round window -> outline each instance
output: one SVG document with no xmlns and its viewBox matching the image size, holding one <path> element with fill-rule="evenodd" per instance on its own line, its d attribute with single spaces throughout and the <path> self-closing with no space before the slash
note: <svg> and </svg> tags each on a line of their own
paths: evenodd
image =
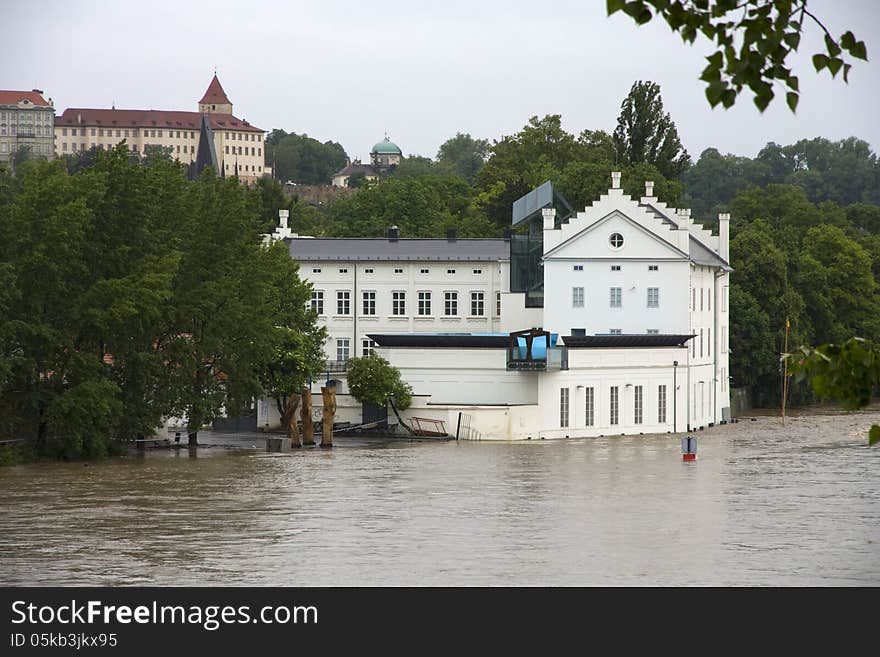
<svg viewBox="0 0 880 657">
<path fill-rule="evenodd" d="M 614 233 L 610 235 L 609 240 L 610 245 L 617 250 L 623 246 L 624 240 L 623 236 L 619 233 Z"/>
</svg>

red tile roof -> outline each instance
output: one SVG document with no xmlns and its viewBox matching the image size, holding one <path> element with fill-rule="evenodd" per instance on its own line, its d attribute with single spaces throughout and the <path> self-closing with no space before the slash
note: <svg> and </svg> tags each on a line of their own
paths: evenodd
<svg viewBox="0 0 880 657">
<path fill-rule="evenodd" d="M 201 104 L 231 104 L 216 74 L 215 74 L 203 97 L 199 102 Z"/>
<path fill-rule="evenodd" d="M 43 97 L 40 93 L 33 91 L 0 90 L 0 105 L 16 105 L 25 98 L 35 105 L 46 107 L 50 107 L 50 105 Z"/>
<path fill-rule="evenodd" d="M 69 108 L 55 118 L 55 127 L 77 126 L 157 128 L 162 129 L 176 129 L 199 130 L 201 113 L 196 112 L 155 110 L 129 110 L 109 109 Z M 230 114 L 206 114 L 210 118 L 212 130 L 229 130 L 264 133 L 265 131 Z"/>
</svg>

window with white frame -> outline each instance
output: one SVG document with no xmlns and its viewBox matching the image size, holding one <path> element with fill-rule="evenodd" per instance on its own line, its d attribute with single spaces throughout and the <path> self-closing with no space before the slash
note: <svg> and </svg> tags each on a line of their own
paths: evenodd
<svg viewBox="0 0 880 657">
<path fill-rule="evenodd" d="M 619 390 L 618 386 L 610 386 L 610 425 L 619 425 Z"/>
<path fill-rule="evenodd" d="M 700 342 L 699 347 L 699 352 L 700 357 L 704 357 L 704 331 L 701 327 L 699 337 Z"/>
<path fill-rule="evenodd" d="M 427 274 L 429 273 L 429 269 L 427 268 L 421 268 L 420 270 L 420 274 Z"/>
<path fill-rule="evenodd" d="M 712 292 L 712 288 L 708 288 L 707 291 L 707 310 L 711 311 Z"/>
<path fill-rule="evenodd" d="M 727 303 L 728 289 L 726 286 L 721 288 L 722 295 L 721 308 L 721 312 L 727 312 Z"/>
<path fill-rule="evenodd" d="M 722 325 L 721 330 L 721 352 L 726 353 L 728 349 L 727 346 L 727 327 Z"/>
<path fill-rule="evenodd" d="M 634 388 L 634 424 L 643 424 L 643 386 L 637 384 Z"/>
<path fill-rule="evenodd" d="M 364 271 L 365 274 L 370 274 L 374 273 L 374 269 L 372 268 L 366 268 Z"/>
<path fill-rule="evenodd" d="M 649 271 L 658 271 L 659 268 L 658 265 L 649 265 L 648 268 Z"/>
<path fill-rule="evenodd" d="M 431 291 L 420 291 L 418 294 L 418 306 L 417 310 L 419 316 L 429 316 L 432 314 L 431 309 Z"/>
<path fill-rule="evenodd" d="M 482 269 L 473 269 L 473 273 L 474 275 L 478 275 L 482 274 Z"/>
<path fill-rule="evenodd" d="M 444 307 L 444 316 L 458 316 L 458 292 L 445 292 Z"/>
<path fill-rule="evenodd" d="M 659 329 L 647 329 L 646 333 L 649 335 L 654 335 L 659 334 Z"/>
<path fill-rule="evenodd" d="M 710 327 L 708 328 L 707 329 L 707 357 L 711 357 L 712 348 L 711 335 L 711 327 Z"/>
<path fill-rule="evenodd" d="M 484 302 L 484 293 L 480 291 L 471 292 L 471 316 L 479 317 L 485 315 Z"/>
<path fill-rule="evenodd" d="M 313 268 L 312 271 L 312 273 L 321 273 L 321 268 Z"/>
<path fill-rule="evenodd" d="M 618 328 L 612 328 L 608 331 L 610 335 L 622 335 L 622 329 Z"/>
<path fill-rule="evenodd" d="M 667 403 L 666 398 L 666 385 L 664 384 L 658 386 L 658 423 L 662 424 L 666 422 L 666 407 Z"/>
<path fill-rule="evenodd" d="M 595 420 L 595 392 L 593 387 L 585 387 L 585 426 L 594 426 Z"/>
<path fill-rule="evenodd" d="M 346 268 L 339 268 L 339 273 L 342 274 L 346 274 L 348 273 L 348 269 Z"/>
<path fill-rule="evenodd" d="M 376 291 L 362 291 L 362 314 L 366 316 L 371 316 L 376 315 Z"/>
<path fill-rule="evenodd" d="M 395 268 L 394 271 L 395 274 L 401 274 L 403 273 L 403 269 L 401 268 Z"/>
<path fill-rule="evenodd" d="M 373 353 L 375 348 L 377 345 L 375 341 L 365 337 L 362 341 L 362 356 L 366 357 Z"/>
<path fill-rule="evenodd" d="M 572 287 L 572 306 L 576 308 L 580 308 L 584 307 L 584 287 Z"/>
<path fill-rule="evenodd" d="M 349 315 L 351 311 L 350 305 L 351 297 L 350 291 L 337 291 L 337 315 Z"/>
<path fill-rule="evenodd" d="M 610 308 L 622 308 L 622 288 L 618 287 L 610 287 Z"/>
<path fill-rule="evenodd" d="M 583 271 L 583 265 L 573 265 L 573 271 Z"/>
<path fill-rule="evenodd" d="M 647 290 L 647 308 L 659 308 L 659 288 L 655 287 L 648 287 Z"/>
<path fill-rule="evenodd" d="M 447 274 L 450 275 L 454 275 L 456 272 L 456 270 L 454 269 L 447 269 Z"/>
<path fill-rule="evenodd" d="M 406 315 L 406 291 L 392 291 L 392 315 L 397 316 L 402 316 Z"/>
<path fill-rule="evenodd" d="M 722 392 L 727 391 L 728 380 L 726 370 L 726 368 L 721 368 L 721 388 Z"/>
<path fill-rule="evenodd" d="M 568 388 L 560 388 L 560 428 L 566 428 L 569 426 L 570 389 Z"/>
<path fill-rule="evenodd" d="M 500 291 L 496 291 L 496 295 L 495 314 L 496 318 L 501 316 L 501 307 L 502 297 Z"/>
<path fill-rule="evenodd" d="M 319 315 L 324 315 L 324 292 L 320 290 L 313 290 L 311 296 L 311 306 L 314 311 Z"/>
<path fill-rule="evenodd" d="M 350 356 L 350 340 L 347 338 L 340 338 L 336 340 L 337 344 L 337 361 L 342 362 L 347 361 Z"/>
<path fill-rule="evenodd" d="M 704 288 L 700 287 L 700 311 L 704 310 Z"/>
<path fill-rule="evenodd" d="M 621 266 L 619 265 L 611 265 L 611 271 L 621 271 Z"/>
</svg>

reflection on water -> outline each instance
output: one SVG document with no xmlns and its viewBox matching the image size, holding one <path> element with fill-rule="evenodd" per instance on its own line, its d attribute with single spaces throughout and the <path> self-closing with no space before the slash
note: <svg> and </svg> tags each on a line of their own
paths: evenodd
<svg viewBox="0 0 880 657">
<path fill-rule="evenodd" d="M 880 584 L 880 449 L 865 447 L 867 426 L 880 421 L 880 411 L 858 414 L 803 414 L 787 419 L 785 428 L 772 416 L 697 432 L 699 461 L 682 463 L 679 436 L 659 435 L 513 443 L 413 442 L 371 443 L 338 436 L 333 450 L 304 449 L 288 455 L 269 455 L 260 450 L 202 449 L 194 459 L 187 451 L 156 451 L 97 464 L 43 464 L 0 469 L 0 585 L 791 585 L 847 586 Z M 263 436 L 247 437 L 243 445 L 262 445 Z"/>
</svg>

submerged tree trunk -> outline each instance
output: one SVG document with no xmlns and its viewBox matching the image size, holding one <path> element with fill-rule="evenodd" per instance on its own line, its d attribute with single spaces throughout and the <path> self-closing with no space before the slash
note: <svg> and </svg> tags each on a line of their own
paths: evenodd
<svg viewBox="0 0 880 657">
<path fill-rule="evenodd" d="M 406 429 L 409 434 L 414 435 L 412 428 L 407 424 L 404 421 L 400 415 L 393 401 L 393 399 L 389 398 L 389 402 L 400 424 Z"/>
<path fill-rule="evenodd" d="M 336 386 L 321 387 L 323 404 L 322 425 L 322 436 L 321 447 L 332 447 L 333 432 L 333 428 L 336 409 L 336 402 L 335 398 Z"/>
<path fill-rule="evenodd" d="M 291 447 L 300 447 L 300 438 L 297 423 L 296 412 L 299 406 L 301 398 L 299 394 L 291 394 L 286 399 L 283 412 L 281 418 L 282 427 L 286 429 L 287 435 L 289 439 Z"/>
<path fill-rule="evenodd" d="M 197 447 L 198 445 L 197 438 L 198 434 L 198 430 L 188 430 L 188 447 Z"/>
<path fill-rule="evenodd" d="M 315 445 L 314 434 L 314 427 L 312 419 L 312 397 L 310 389 L 304 389 L 301 394 L 302 400 L 300 415 L 302 423 L 302 445 Z"/>
</svg>

